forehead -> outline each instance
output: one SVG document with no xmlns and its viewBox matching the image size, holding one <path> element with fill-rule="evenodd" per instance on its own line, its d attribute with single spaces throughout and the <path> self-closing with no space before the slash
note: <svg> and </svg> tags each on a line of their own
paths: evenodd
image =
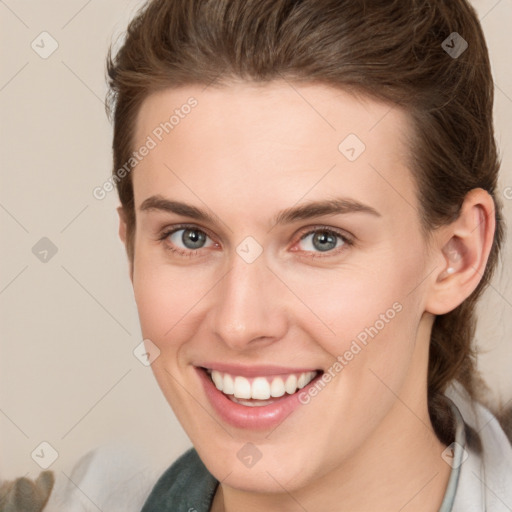
<svg viewBox="0 0 512 512">
<path fill-rule="evenodd" d="M 409 117 L 399 108 L 342 90 L 319 84 L 294 84 L 282 81 L 263 84 L 235 83 L 220 87 L 190 86 L 160 91 L 146 98 L 139 111 L 135 129 L 134 148 L 139 148 L 150 140 L 152 148 L 137 166 L 133 174 L 135 201 L 138 206 L 150 194 L 195 196 L 206 197 L 218 194 L 246 204 L 254 201 L 293 204 L 307 195 L 307 199 L 324 198 L 326 194 L 357 195 L 358 199 L 385 208 L 396 205 L 397 199 L 409 205 L 402 205 L 405 210 L 416 203 L 415 188 L 408 163 L 407 135 L 412 132 Z"/>
</svg>

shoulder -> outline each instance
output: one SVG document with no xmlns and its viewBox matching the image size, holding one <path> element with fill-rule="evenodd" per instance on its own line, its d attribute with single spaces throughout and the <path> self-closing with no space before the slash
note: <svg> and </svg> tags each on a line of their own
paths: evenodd
<svg viewBox="0 0 512 512">
<path fill-rule="evenodd" d="M 455 404 L 463 417 L 466 428 L 466 444 L 460 468 L 460 473 L 454 505 L 453 512 L 477 512 L 485 510 L 500 511 L 508 511 L 512 505 L 512 445 L 497 419 L 490 410 L 483 405 L 470 399 L 462 386 L 455 384 L 450 387 L 446 394 Z"/>
<path fill-rule="evenodd" d="M 209 472 L 199 457 L 195 448 L 190 448 L 175 461 L 161 476 L 153 488 L 141 512 L 163 512 L 168 511 L 179 512 L 183 511 L 208 512 L 217 486 L 218 482 Z"/>
<path fill-rule="evenodd" d="M 142 506 L 162 468 L 155 468 L 153 462 L 141 451 L 132 445 L 119 442 L 115 442 L 100 446 L 82 456 L 70 471 L 64 471 L 56 472 L 55 485 L 44 512 L 85 512 L 103 510 L 107 510 L 111 512 L 140 512 Z"/>
<path fill-rule="evenodd" d="M 79 459 L 69 472 L 64 471 L 56 473 L 55 484 L 44 512 L 95 512 L 102 510 L 113 512 L 208 512 L 217 486 L 218 482 L 207 470 L 194 448 L 190 448 L 162 473 L 164 466 L 155 464 L 150 455 L 133 445 L 120 442 L 103 445 L 92 450 Z"/>
</svg>

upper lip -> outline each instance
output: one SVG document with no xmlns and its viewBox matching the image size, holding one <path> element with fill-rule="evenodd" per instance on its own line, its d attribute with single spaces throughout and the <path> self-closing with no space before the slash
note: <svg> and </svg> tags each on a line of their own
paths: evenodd
<svg viewBox="0 0 512 512">
<path fill-rule="evenodd" d="M 253 365 L 249 366 L 240 364 L 232 364 L 220 362 L 206 362 L 202 364 L 195 366 L 227 373 L 232 375 L 249 377 L 275 375 L 286 374 L 298 374 L 311 371 L 322 371 L 322 370 L 309 367 L 293 368 L 283 366 L 269 365 Z"/>
</svg>

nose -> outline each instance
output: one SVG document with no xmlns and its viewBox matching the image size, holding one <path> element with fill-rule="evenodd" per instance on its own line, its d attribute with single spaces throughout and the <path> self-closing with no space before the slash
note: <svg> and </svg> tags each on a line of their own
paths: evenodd
<svg viewBox="0 0 512 512">
<path fill-rule="evenodd" d="M 235 252 L 230 269 L 216 288 L 216 295 L 211 313 L 214 334 L 234 351 L 244 351 L 256 348 L 261 348 L 263 344 L 269 344 L 283 337 L 288 326 L 288 316 L 285 301 L 285 288 L 268 267 L 263 253 L 253 263 L 248 263 Z"/>
</svg>

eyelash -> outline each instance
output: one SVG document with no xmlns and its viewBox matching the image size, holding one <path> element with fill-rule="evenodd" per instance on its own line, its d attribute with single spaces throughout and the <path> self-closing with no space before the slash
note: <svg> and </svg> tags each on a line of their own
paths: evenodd
<svg viewBox="0 0 512 512">
<path fill-rule="evenodd" d="M 314 253 L 309 256 L 304 256 L 310 258 L 319 258 L 332 257 L 333 255 L 337 255 L 348 247 L 354 245 L 354 241 L 341 232 L 333 228 L 325 226 L 316 226 L 300 233 L 298 242 L 312 234 L 319 233 L 327 233 L 338 237 L 343 241 L 343 246 L 327 251 L 325 256 L 320 253 Z M 212 239 L 204 230 L 194 225 L 188 224 L 182 224 L 163 231 L 158 237 L 158 241 L 163 242 L 171 235 L 178 231 L 185 229 L 195 230 L 204 234 Z M 202 249 L 190 249 L 185 251 L 169 245 L 170 244 L 165 244 L 165 249 L 173 253 L 175 253 L 183 257 L 194 257 Z M 309 253 L 310 251 L 303 251 Z"/>
</svg>

